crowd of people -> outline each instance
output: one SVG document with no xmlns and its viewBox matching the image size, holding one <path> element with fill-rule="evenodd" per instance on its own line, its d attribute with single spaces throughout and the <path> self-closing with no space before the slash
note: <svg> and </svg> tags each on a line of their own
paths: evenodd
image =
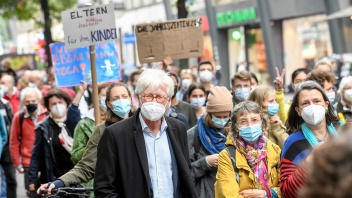
<svg viewBox="0 0 352 198">
<path fill-rule="evenodd" d="M 292 100 L 286 102 L 283 84 L 285 71 L 278 71 L 273 86 L 261 85 L 254 73 L 246 71 L 237 72 L 231 80 L 232 89 L 214 85 L 215 68 L 211 62 L 202 60 L 195 69 L 172 70 L 165 67 L 132 71 L 127 82 L 99 83 L 97 93 L 92 92 L 91 86 L 84 82 L 75 88 L 56 87 L 53 71 L 27 71 L 20 77 L 8 69 L 1 72 L 0 81 L 0 132 L 1 170 L 5 176 L 7 197 L 16 197 L 16 172 L 23 174 L 26 191 L 29 197 L 39 196 L 40 190 L 48 190 L 49 195 L 52 189 L 75 185 L 94 186 L 94 197 L 218 197 L 273 197 L 345 197 L 351 194 L 351 155 L 349 127 L 352 122 L 352 76 L 344 77 L 338 85 L 329 62 L 318 62 L 312 71 L 301 67 L 291 74 L 293 93 Z M 92 97 L 96 93 L 99 99 L 100 123 L 96 125 Z"/>
</svg>

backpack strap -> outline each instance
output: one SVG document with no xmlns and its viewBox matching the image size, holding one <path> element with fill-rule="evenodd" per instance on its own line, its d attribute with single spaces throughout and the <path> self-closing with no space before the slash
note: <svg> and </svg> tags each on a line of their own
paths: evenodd
<svg viewBox="0 0 352 198">
<path fill-rule="evenodd" d="M 239 185 L 240 180 L 239 175 L 239 173 L 238 175 L 239 171 L 236 165 L 236 147 L 232 145 L 230 145 L 225 148 L 231 160 L 232 164 L 233 165 L 236 176 L 236 180 Z"/>
<path fill-rule="evenodd" d="M 200 143 L 201 145 L 200 141 L 197 131 L 197 125 L 195 125 L 194 140 L 194 145 L 195 153 L 198 153 L 200 149 Z"/>
<path fill-rule="evenodd" d="M 18 138 L 20 142 L 22 138 L 22 127 L 24 119 L 24 115 L 25 115 L 23 111 L 21 113 L 20 111 L 19 118 L 19 122 L 20 126 L 19 124 L 20 128 L 20 134 Z"/>
</svg>

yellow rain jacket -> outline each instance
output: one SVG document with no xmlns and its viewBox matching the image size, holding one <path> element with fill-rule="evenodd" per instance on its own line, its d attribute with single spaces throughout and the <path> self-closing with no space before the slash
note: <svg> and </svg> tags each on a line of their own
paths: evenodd
<svg viewBox="0 0 352 198">
<path fill-rule="evenodd" d="M 242 155 L 236 148 L 236 165 L 238 169 L 239 180 L 239 184 L 237 183 L 236 178 L 236 174 L 229 155 L 226 149 L 220 152 L 218 162 L 218 169 L 216 177 L 215 190 L 215 198 L 244 198 L 238 193 L 244 190 L 250 189 L 254 189 L 254 174 L 247 162 L 244 155 Z M 266 159 L 269 178 L 268 183 L 268 187 L 273 189 L 279 197 L 282 197 L 279 187 L 280 172 L 279 168 L 281 149 L 275 144 L 268 140 L 267 151 L 267 157 Z M 227 138 L 226 145 L 234 145 L 232 138 Z"/>
</svg>

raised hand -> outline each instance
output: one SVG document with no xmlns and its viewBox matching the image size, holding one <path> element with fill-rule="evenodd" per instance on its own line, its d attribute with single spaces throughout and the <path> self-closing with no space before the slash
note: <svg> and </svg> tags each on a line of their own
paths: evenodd
<svg viewBox="0 0 352 198">
<path fill-rule="evenodd" d="M 281 91 L 283 87 L 283 81 L 285 73 L 285 68 L 283 68 L 281 75 L 277 67 L 275 67 L 276 73 L 276 77 L 274 81 L 274 87 L 276 91 Z"/>
<path fill-rule="evenodd" d="M 81 85 L 79 85 L 79 91 L 83 93 L 85 92 L 85 89 L 86 91 L 88 86 L 86 82 L 82 80 L 81 83 Z"/>
</svg>

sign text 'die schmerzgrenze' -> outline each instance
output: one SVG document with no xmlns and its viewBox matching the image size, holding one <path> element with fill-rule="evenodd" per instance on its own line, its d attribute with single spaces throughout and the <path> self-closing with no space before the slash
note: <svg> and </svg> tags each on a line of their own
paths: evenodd
<svg viewBox="0 0 352 198">
<path fill-rule="evenodd" d="M 111 3 L 107 5 L 101 5 L 83 8 L 72 10 L 62 11 L 62 19 L 64 28 L 65 40 L 65 47 L 69 49 L 104 43 L 113 40 L 117 39 L 117 34 L 115 20 L 114 11 L 114 7 Z"/>
<path fill-rule="evenodd" d="M 144 32 L 148 32 L 161 31 L 177 29 L 184 28 L 196 27 L 200 27 L 201 21 L 199 20 L 191 20 L 185 21 L 187 20 L 184 20 L 180 21 L 176 21 L 160 23 L 149 24 L 141 25 L 137 26 L 137 32 L 139 33 Z"/>
</svg>

